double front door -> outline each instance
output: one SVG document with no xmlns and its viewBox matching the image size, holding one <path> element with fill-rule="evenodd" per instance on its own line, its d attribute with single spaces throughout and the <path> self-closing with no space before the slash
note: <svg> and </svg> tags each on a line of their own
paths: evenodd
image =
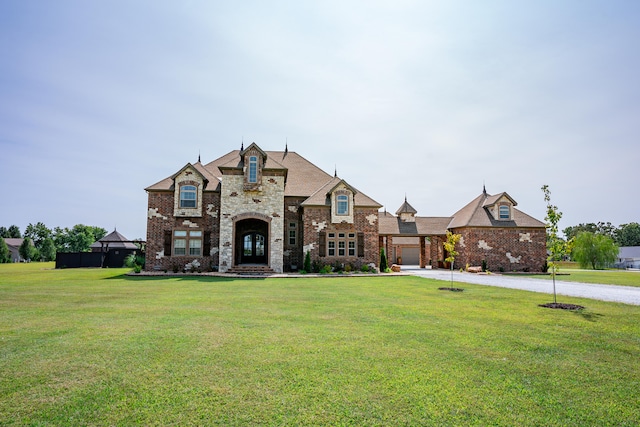
<svg viewBox="0 0 640 427">
<path fill-rule="evenodd" d="M 242 255 L 240 264 L 262 264 L 266 263 L 266 248 L 265 244 L 266 240 L 266 236 L 258 232 L 250 232 L 243 235 L 242 242 Z"/>
</svg>

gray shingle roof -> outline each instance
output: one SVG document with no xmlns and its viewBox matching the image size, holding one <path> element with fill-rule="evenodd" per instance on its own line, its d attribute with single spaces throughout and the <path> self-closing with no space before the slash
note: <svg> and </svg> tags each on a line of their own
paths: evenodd
<svg viewBox="0 0 640 427">
<path fill-rule="evenodd" d="M 345 181 L 338 177 L 333 177 L 305 200 L 301 205 L 304 206 L 330 206 L 331 202 L 330 197 L 327 195 L 333 190 L 341 183 L 342 183 L 351 189 L 354 195 L 354 205 L 358 207 L 369 207 L 380 208 L 381 206 L 379 203 L 360 192 L 351 186 Z"/>
<path fill-rule="evenodd" d="M 386 212 L 379 212 L 379 235 L 398 235 L 405 236 L 420 235 L 424 236 L 437 235 L 445 235 L 448 225 L 452 218 L 450 217 L 416 217 L 414 222 L 402 222 L 399 217 Z"/>
<path fill-rule="evenodd" d="M 407 213 L 416 214 L 417 210 L 410 205 L 407 201 L 406 197 L 405 196 L 405 200 L 402 206 L 396 211 L 396 215 L 400 215 L 402 213 Z"/>
<path fill-rule="evenodd" d="M 534 228 L 545 227 L 544 223 L 512 207 L 512 219 L 508 221 L 494 219 L 489 212 L 488 207 L 492 206 L 503 196 L 507 197 L 516 205 L 515 201 L 506 193 L 502 193 L 492 196 L 484 192 L 477 197 L 453 215 L 453 218 L 448 228 L 452 229 L 466 227 L 527 227 Z"/>
<path fill-rule="evenodd" d="M 333 180 L 333 176 L 325 172 L 309 161 L 295 152 L 291 151 L 264 151 L 267 156 L 266 169 L 287 169 L 287 179 L 285 189 L 285 196 L 311 197 Z M 216 182 L 220 182 L 222 175 L 220 168 L 237 167 L 241 165 L 240 150 L 234 150 L 207 164 L 203 165 L 197 163 L 193 165 L 204 177 L 210 181 L 207 190 L 212 191 L 216 189 Z M 165 191 L 173 189 L 173 180 L 170 176 L 146 188 L 147 191 Z M 354 202 L 356 206 L 363 206 L 380 207 L 381 205 L 361 192 L 357 192 Z"/>
<path fill-rule="evenodd" d="M 146 188 L 145 191 L 159 191 L 174 190 L 174 178 L 181 172 L 188 167 L 192 167 L 199 172 L 207 183 L 204 191 L 215 191 L 218 186 L 220 179 L 216 176 L 206 167 L 199 162 L 193 164 L 188 163 L 176 173 Z"/>
<path fill-rule="evenodd" d="M 92 248 L 96 248 L 107 247 L 107 246 L 111 249 L 117 248 L 128 249 L 137 249 L 137 246 L 124 236 L 115 230 L 108 234 L 96 242 L 89 246 Z"/>
</svg>

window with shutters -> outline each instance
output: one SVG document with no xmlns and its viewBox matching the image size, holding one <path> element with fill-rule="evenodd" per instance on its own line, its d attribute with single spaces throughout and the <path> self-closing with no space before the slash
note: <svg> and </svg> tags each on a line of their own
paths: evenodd
<svg viewBox="0 0 640 427">
<path fill-rule="evenodd" d="M 203 235 L 202 231 L 192 230 L 175 230 L 173 233 L 173 256 L 202 256 L 202 239 Z"/>
<path fill-rule="evenodd" d="M 356 237 L 356 233 L 331 232 L 326 234 L 326 256 L 331 257 L 337 256 L 338 257 L 352 257 L 359 256 L 356 251 L 358 244 Z"/>
</svg>

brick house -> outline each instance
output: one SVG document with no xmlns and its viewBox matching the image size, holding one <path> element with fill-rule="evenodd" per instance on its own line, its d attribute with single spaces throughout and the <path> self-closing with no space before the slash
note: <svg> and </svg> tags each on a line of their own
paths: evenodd
<svg viewBox="0 0 640 427">
<path fill-rule="evenodd" d="M 338 176 L 328 174 L 295 152 L 281 151 L 264 151 L 253 142 L 249 147 L 232 151 L 205 165 L 199 162 L 186 164 L 174 174 L 146 188 L 148 195 L 146 265 L 147 270 L 180 270 L 191 268 L 224 272 L 263 271 L 283 272 L 301 269 L 307 252 L 313 261 L 325 265 L 345 264 L 357 269 L 366 264 L 379 264 L 379 251 L 383 246 L 391 261 L 415 262 L 422 266 L 441 267 L 446 255 L 442 247 L 447 229 L 462 235 L 454 268 L 461 268 L 467 265 L 480 265 L 484 259 L 491 270 L 540 271 L 546 257 L 545 224 L 515 209 L 516 203 L 506 192 L 493 196 L 483 193 L 451 217 L 420 217 L 406 199 L 395 215 L 379 211 L 381 205 Z"/>
<path fill-rule="evenodd" d="M 305 252 L 310 252 L 311 258 L 324 264 L 349 264 L 357 268 L 364 264 L 378 263 L 378 211 L 381 205 L 356 189 L 343 179 L 328 174 L 295 152 L 281 151 L 264 151 L 253 142 L 249 147 L 233 151 L 205 165 L 199 162 L 185 165 L 173 175 L 147 188 L 148 198 L 146 268 L 150 270 L 181 270 L 187 266 L 204 270 L 217 269 L 222 272 L 263 271 L 285 272 L 302 268 Z"/>
<path fill-rule="evenodd" d="M 516 209 L 517 203 L 506 192 L 490 196 L 484 188 L 480 195 L 450 217 L 419 217 L 416 210 L 405 201 L 394 216 L 385 212 L 380 214 L 379 224 L 380 242 L 381 247 L 385 247 L 391 261 L 397 263 L 401 257 L 403 264 L 411 263 L 418 264 L 422 267 L 429 265 L 436 268 L 445 266 L 444 260 L 448 256 L 443 247 L 447 230 L 462 236 L 456 248 L 458 252 L 453 267 L 459 269 L 468 266 L 481 266 L 484 260 L 489 270 L 498 271 L 541 271 L 546 258 L 546 229 L 544 223 Z M 403 256 L 408 250 L 412 254 L 411 258 Z"/>
<path fill-rule="evenodd" d="M 484 259 L 490 271 L 541 271 L 547 256 L 546 251 L 546 228 L 544 223 L 515 208 L 517 202 L 505 192 L 490 196 L 484 189 L 481 194 L 453 215 L 452 220 L 448 227 L 450 231 L 462 236 L 456 249 L 459 253 L 455 261 L 454 268 L 464 268 L 467 264 L 480 267 Z"/>
</svg>

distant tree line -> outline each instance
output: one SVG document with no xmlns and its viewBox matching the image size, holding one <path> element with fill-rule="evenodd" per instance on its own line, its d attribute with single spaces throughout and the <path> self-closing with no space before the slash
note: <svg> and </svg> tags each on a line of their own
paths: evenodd
<svg viewBox="0 0 640 427">
<path fill-rule="evenodd" d="M 600 222 L 596 223 L 589 223 L 565 228 L 563 232 L 573 260 L 577 261 L 582 268 L 602 269 L 613 265 L 617 258 L 620 246 L 640 246 L 640 224 L 636 223 L 623 224 L 618 227 L 613 226 L 610 222 Z"/>
<path fill-rule="evenodd" d="M 55 260 L 57 252 L 90 252 L 90 245 L 105 236 L 107 232 L 104 228 L 79 224 L 75 225 L 71 228 L 56 227 L 52 230 L 43 223 L 39 222 L 35 224 L 28 224 L 23 235 L 15 224 L 8 227 L 0 226 L 0 262 L 11 262 L 9 250 L 4 239 L 9 238 L 25 238 L 19 250 L 21 257 L 27 260 L 40 261 L 51 261 Z"/>
<path fill-rule="evenodd" d="M 627 224 L 623 224 L 618 227 L 613 226 L 610 222 L 599 222 L 597 223 L 592 223 L 580 224 L 576 226 L 571 226 L 564 229 L 563 232 L 567 241 L 574 239 L 582 232 L 589 232 L 593 234 L 605 236 L 611 238 L 617 246 L 640 246 L 640 224 L 634 222 Z"/>
</svg>

